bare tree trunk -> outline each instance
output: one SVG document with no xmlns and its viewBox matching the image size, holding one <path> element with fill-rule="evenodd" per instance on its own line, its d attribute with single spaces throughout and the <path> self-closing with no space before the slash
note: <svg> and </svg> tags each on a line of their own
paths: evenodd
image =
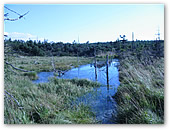
<svg viewBox="0 0 170 130">
<path fill-rule="evenodd" d="M 30 71 L 18 68 L 14 66 L 6 61 L 5 62 L 6 64 L 11 66 L 13 68 L 20 71 L 27 72 L 32 72 L 34 71 Z"/>
</svg>

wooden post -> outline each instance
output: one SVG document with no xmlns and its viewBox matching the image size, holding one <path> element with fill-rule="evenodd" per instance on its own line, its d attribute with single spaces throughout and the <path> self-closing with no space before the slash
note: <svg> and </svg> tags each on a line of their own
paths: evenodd
<svg viewBox="0 0 170 130">
<path fill-rule="evenodd" d="M 79 54 L 77 49 L 77 61 L 78 73 L 77 77 L 78 76 L 77 78 L 79 78 Z M 79 45 L 79 36 L 78 38 L 78 43 Z M 80 46 L 78 46 L 78 47 L 79 47 Z"/>
<path fill-rule="evenodd" d="M 96 49 L 94 49 L 94 53 L 95 63 L 94 65 L 95 69 L 95 79 L 97 82 L 97 66 L 96 53 Z"/>
<path fill-rule="evenodd" d="M 79 65 L 79 60 L 78 51 L 77 54 L 77 68 Z"/>
<path fill-rule="evenodd" d="M 109 81 L 108 68 L 108 63 L 109 65 L 108 60 L 108 54 L 106 57 L 106 70 L 107 82 L 107 88 L 109 91 Z"/>
<path fill-rule="evenodd" d="M 79 66 L 79 54 L 77 49 L 77 66 Z M 78 41 L 77 48 L 79 48 L 79 35 L 78 37 Z"/>
</svg>

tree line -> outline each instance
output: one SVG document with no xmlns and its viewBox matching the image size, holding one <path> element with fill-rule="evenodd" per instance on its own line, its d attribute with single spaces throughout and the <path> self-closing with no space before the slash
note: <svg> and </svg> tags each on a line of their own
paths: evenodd
<svg viewBox="0 0 170 130">
<path fill-rule="evenodd" d="M 113 53 L 119 55 L 123 53 L 126 54 L 126 52 L 132 52 L 133 54 L 137 54 L 139 55 L 143 53 L 147 53 L 154 56 L 156 55 L 161 57 L 164 56 L 164 42 L 163 40 L 143 41 L 123 41 L 107 42 L 89 43 L 85 43 L 79 44 L 75 43 L 73 44 L 69 43 L 57 42 L 52 42 L 43 41 L 45 42 L 29 40 L 27 41 L 20 40 L 16 40 L 6 39 L 8 40 L 4 40 L 4 44 L 10 46 L 14 52 L 22 55 L 31 56 L 52 56 L 50 55 L 57 56 L 82 56 L 91 57 L 95 55 L 94 53 L 95 51 L 97 55 L 104 54 L 108 52 Z"/>
</svg>

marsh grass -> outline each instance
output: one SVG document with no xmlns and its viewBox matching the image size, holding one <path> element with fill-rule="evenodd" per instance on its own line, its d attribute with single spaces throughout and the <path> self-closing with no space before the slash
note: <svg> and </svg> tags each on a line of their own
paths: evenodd
<svg viewBox="0 0 170 130">
<path fill-rule="evenodd" d="M 148 60 L 140 60 L 135 57 L 130 56 L 122 60 L 120 60 L 120 68 L 119 79 L 121 83 L 115 96 L 115 97 L 117 101 L 119 110 L 118 109 L 117 123 L 126 124 L 160 124 L 164 123 L 164 58 L 152 58 L 151 61 L 153 61 L 148 63 Z"/>
<path fill-rule="evenodd" d="M 46 72 L 53 71 L 53 68 L 51 64 L 52 58 L 53 57 L 48 57 L 32 56 L 20 56 L 16 57 L 11 57 L 12 60 L 10 60 L 14 66 L 19 68 L 31 71 L 39 72 L 48 71 Z M 79 57 L 79 61 L 77 64 L 77 57 L 71 57 L 67 56 L 59 57 L 55 56 L 54 59 L 55 69 L 57 70 L 61 70 L 63 71 L 71 69 L 73 67 L 78 67 L 80 65 L 87 64 L 92 62 L 92 58 Z"/>
<path fill-rule="evenodd" d="M 99 84 L 94 82 L 83 79 L 83 80 L 76 79 L 70 80 L 51 78 L 49 83 L 33 84 L 30 79 L 26 76 L 16 75 L 12 74 L 12 72 L 7 72 L 9 73 L 5 73 L 6 77 L 5 82 L 5 90 L 9 93 L 19 102 L 19 106 L 7 93 L 4 97 L 4 123 L 7 124 L 67 124 L 92 123 L 96 123 L 94 116 L 89 107 L 82 104 L 78 104 L 70 105 L 78 97 L 83 95 L 88 92 L 92 91 L 93 87 L 97 87 Z"/>
</svg>

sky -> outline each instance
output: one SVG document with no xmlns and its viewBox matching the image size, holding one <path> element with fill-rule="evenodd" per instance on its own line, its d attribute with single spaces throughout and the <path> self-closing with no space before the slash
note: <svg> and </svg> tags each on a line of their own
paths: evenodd
<svg viewBox="0 0 170 130">
<path fill-rule="evenodd" d="M 19 20 L 15 21 L 4 21 L 4 33 L 9 35 L 7 36 L 13 40 L 15 39 L 26 40 L 39 40 L 43 41 L 45 39 L 49 41 L 58 42 L 71 43 L 75 40 L 85 44 L 88 40 L 90 43 L 95 42 L 100 42 L 115 41 L 119 38 L 120 40 L 120 35 L 126 35 L 126 39 L 130 41 L 132 40 L 132 32 L 134 32 L 134 39 L 141 40 L 155 40 L 157 36 L 154 34 L 158 34 L 158 28 L 160 32 L 160 37 L 163 41 L 164 37 L 164 4 L 50 4 L 5 4 L 4 6 L 20 14 L 23 14 L 29 11 L 29 13 Z M 16 18 L 19 16 L 5 8 L 4 9 L 4 14 L 8 13 L 8 18 Z"/>
</svg>

